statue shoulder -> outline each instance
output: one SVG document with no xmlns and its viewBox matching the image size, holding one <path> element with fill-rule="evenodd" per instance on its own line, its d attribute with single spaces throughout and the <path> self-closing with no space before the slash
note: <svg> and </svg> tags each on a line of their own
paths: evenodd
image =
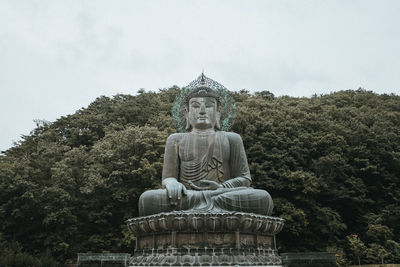
<svg viewBox="0 0 400 267">
<path fill-rule="evenodd" d="M 225 135 L 228 139 L 230 143 L 242 143 L 242 139 L 240 135 L 236 133 L 232 132 L 225 132 L 221 131 L 221 133 Z"/>
</svg>

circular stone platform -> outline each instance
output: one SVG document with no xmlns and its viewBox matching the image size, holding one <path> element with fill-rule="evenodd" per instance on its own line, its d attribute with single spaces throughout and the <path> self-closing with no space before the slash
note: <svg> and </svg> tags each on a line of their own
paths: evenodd
<svg viewBox="0 0 400 267">
<path fill-rule="evenodd" d="M 272 266 L 281 265 L 281 259 L 277 253 L 275 235 L 280 232 L 284 224 L 284 220 L 280 218 L 240 212 L 212 213 L 193 213 L 179 211 L 134 218 L 127 220 L 128 227 L 136 236 L 136 246 L 134 254 L 130 262 L 130 266 L 232 266 L 236 265 L 243 266 Z"/>
</svg>

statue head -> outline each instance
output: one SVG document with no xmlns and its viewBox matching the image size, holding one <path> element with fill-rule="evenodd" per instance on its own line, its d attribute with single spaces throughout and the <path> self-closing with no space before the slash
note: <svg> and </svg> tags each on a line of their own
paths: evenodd
<svg viewBox="0 0 400 267">
<path fill-rule="evenodd" d="M 211 129 L 220 130 L 220 113 L 219 109 L 220 105 L 219 100 L 219 96 L 217 92 L 210 88 L 205 86 L 199 86 L 192 91 L 187 95 L 186 100 L 186 130 L 188 131 L 192 129 Z"/>
<path fill-rule="evenodd" d="M 188 119 L 190 110 L 189 104 L 189 100 L 196 97 L 210 97 L 215 99 L 217 103 L 216 117 L 214 129 L 226 131 L 231 127 L 234 122 L 236 114 L 236 106 L 233 98 L 229 91 L 224 86 L 202 74 L 199 77 L 186 86 L 182 88 L 180 94 L 176 96 L 174 104 L 171 111 L 175 127 L 176 127 L 179 132 L 186 132 L 191 130 L 191 123 Z"/>
</svg>

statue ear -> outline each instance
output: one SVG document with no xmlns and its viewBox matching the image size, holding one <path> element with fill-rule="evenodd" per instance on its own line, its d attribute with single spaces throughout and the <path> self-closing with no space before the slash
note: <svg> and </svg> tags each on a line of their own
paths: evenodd
<svg viewBox="0 0 400 267">
<path fill-rule="evenodd" d="M 220 130 L 221 128 L 220 118 L 221 116 L 220 112 L 218 111 L 216 115 L 216 121 L 215 128 L 216 130 Z"/>
<path fill-rule="evenodd" d="M 185 116 L 186 120 L 186 124 L 185 129 L 186 131 L 190 131 L 191 127 L 190 123 L 188 110 L 186 108 Z"/>
</svg>

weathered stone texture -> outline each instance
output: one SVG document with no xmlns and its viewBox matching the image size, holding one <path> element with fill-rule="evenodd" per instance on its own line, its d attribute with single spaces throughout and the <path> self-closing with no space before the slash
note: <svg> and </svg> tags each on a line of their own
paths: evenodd
<svg viewBox="0 0 400 267">
<path fill-rule="evenodd" d="M 280 218 L 247 213 L 194 213 L 172 212 L 130 219 L 127 223 L 129 228 L 137 237 L 137 242 L 135 252 L 130 262 L 131 266 L 203 266 L 234 265 L 281 265 L 281 260 L 277 253 L 274 235 L 281 231 L 284 221 Z"/>
</svg>

